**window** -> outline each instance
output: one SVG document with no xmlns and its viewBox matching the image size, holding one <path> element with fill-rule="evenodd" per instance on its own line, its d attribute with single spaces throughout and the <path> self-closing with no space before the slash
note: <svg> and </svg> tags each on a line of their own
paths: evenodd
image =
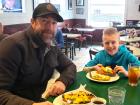
<svg viewBox="0 0 140 105">
<path fill-rule="evenodd" d="M 89 26 L 98 27 L 107 27 L 112 25 L 112 23 L 124 23 L 124 19 L 125 7 L 125 0 L 89 0 L 88 5 L 88 18 L 87 23 Z"/>
</svg>

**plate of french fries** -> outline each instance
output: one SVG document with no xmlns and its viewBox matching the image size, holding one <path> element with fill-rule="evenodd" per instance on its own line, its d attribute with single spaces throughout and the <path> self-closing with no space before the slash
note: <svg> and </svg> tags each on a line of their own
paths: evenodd
<svg viewBox="0 0 140 105">
<path fill-rule="evenodd" d="M 98 64 L 98 65 L 100 68 L 101 69 L 97 71 L 95 70 L 91 67 L 86 68 L 86 70 L 84 67 L 85 71 L 87 71 L 85 70 L 89 71 L 86 76 L 87 78 L 93 81 L 100 82 L 113 82 L 118 80 L 119 79 L 119 75 L 109 66 L 104 67 L 102 64 Z"/>
<path fill-rule="evenodd" d="M 96 96 L 94 94 L 87 90 L 85 88 L 86 84 L 85 86 L 81 85 L 78 89 L 71 91 L 65 93 L 55 98 L 53 102 L 54 105 L 92 105 L 93 104 L 92 101 L 95 97 L 96 99 Z"/>
<path fill-rule="evenodd" d="M 117 74 L 113 76 L 112 76 L 101 74 L 96 71 L 90 71 L 92 72 L 88 72 L 86 76 L 87 78 L 93 81 L 100 82 L 104 82 L 104 83 L 117 81 L 119 79 L 119 75 Z"/>
</svg>

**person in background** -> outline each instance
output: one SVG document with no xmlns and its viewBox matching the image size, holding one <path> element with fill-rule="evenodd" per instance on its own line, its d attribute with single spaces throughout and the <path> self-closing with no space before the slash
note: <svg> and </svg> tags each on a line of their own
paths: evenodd
<svg viewBox="0 0 140 105">
<path fill-rule="evenodd" d="M 3 34 L 3 26 L 1 22 L 0 23 L 0 41 L 9 35 L 6 34 Z"/>
<path fill-rule="evenodd" d="M 56 43 L 56 44 L 59 48 L 63 48 L 64 46 L 64 41 L 63 34 L 61 30 L 57 28 L 55 37 Z"/>
<path fill-rule="evenodd" d="M 69 33 L 69 29 L 67 28 L 69 28 L 69 24 L 65 24 L 65 26 L 61 29 L 63 33 Z"/>
<path fill-rule="evenodd" d="M 55 31 L 57 26 L 57 22 L 61 22 L 64 20 L 63 19 L 59 14 L 56 8 L 50 3 L 41 3 L 34 9 L 31 21 L 31 24 L 26 30 L 15 33 L 1 41 L 0 46 L 0 104 L 3 105 L 52 105 L 52 103 L 42 99 L 41 97 L 46 88 L 48 80 L 50 79 L 55 69 L 56 69 L 60 72 L 60 76 L 51 86 L 48 90 L 47 95 L 48 96 L 56 96 L 61 94 L 65 92 L 66 88 L 70 86 L 74 81 L 76 76 L 76 67 L 74 63 L 64 55 L 58 47 L 53 45 L 52 42 L 55 36 Z"/>
<path fill-rule="evenodd" d="M 96 54 L 94 59 L 88 62 L 85 66 L 88 67 L 92 67 L 92 69 L 96 70 L 100 70 L 100 69 L 99 65 L 96 64 L 102 64 L 104 66 L 110 66 L 116 71 L 114 72 L 119 72 L 125 74 L 123 75 L 128 76 L 128 64 L 131 63 L 137 63 L 135 64 L 140 65 L 140 61 L 129 51 L 127 49 L 125 45 L 121 45 L 119 44 L 120 38 L 120 36 L 116 28 L 115 28 L 109 27 L 111 28 L 104 29 L 102 38 L 103 42 L 103 44 L 104 50 L 103 50 Z"/>
</svg>

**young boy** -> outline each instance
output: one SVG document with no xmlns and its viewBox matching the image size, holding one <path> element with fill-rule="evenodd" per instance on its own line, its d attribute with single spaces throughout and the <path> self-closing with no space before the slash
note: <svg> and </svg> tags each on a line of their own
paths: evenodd
<svg viewBox="0 0 140 105">
<path fill-rule="evenodd" d="M 114 69 L 117 73 L 117 71 L 124 74 L 126 76 L 128 76 L 128 64 L 131 63 L 137 63 L 135 64 L 140 65 L 140 61 L 129 51 L 127 49 L 125 46 L 126 45 L 120 45 L 119 42 L 120 37 L 118 32 L 116 28 L 111 28 L 113 27 L 109 28 L 108 28 L 103 31 L 103 35 L 102 37 L 104 50 L 103 50 L 96 54 L 94 59 L 90 61 L 86 64 L 86 67 L 91 67 L 96 70 L 98 70 L 101 68 L 96 64 L 102 64 L 104 66 L 111 66 L 113 70 Z"/>
</svg>

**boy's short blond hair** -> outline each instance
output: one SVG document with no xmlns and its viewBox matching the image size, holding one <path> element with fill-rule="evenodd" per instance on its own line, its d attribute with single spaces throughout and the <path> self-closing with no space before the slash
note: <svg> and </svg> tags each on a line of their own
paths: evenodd
<svg viewBox="0 0 140 105">
<path fill-rule="evenodd" d="M 103 30 L 103 35 L 110 35 L 118 33 L 117 28 L 111 27 L 107 28 Z"/>
</svg>

